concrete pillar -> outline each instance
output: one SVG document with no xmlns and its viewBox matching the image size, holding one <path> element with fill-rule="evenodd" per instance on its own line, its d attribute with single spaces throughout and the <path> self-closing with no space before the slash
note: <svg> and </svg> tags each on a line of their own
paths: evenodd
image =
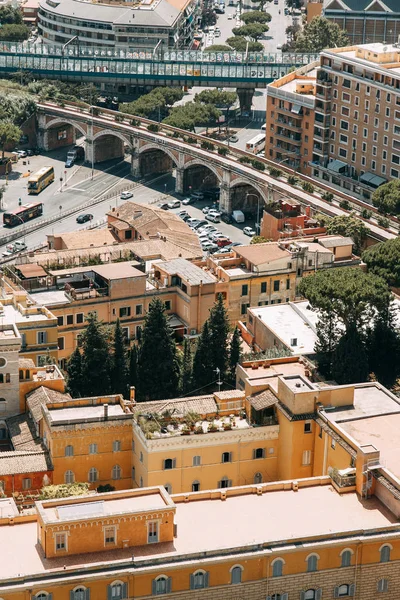
<svg viewBox="0 0 400 600">
<path fill-rule="evenodd" d="M 184 168 L 182 167 L 177 167 L 176 169 L 175 184 L 175 192 L 180 194 L 184 194 Z"/>
<path fill-rule="evenodd" d="M 85 162 L 86 162 L 91 164 L 95 162 L 94 159 L 94 144 L 92 140 L 93 139 L 88 139 L 88 137 L 86 137 L 85 144 Z"/>
<path fill-rule="evenodd" d="M 255 92 L 255 88 L 245 88 L 247 89 L 238 88 L 237 91 L 238 97 L 239 99 L 241 112 L 248 112 L 251 110 L 253 97 Z"/>
<path fill-rule="evenodd" d="M 226 182 L 222 182 L 220 189 L 220 197 L 219 201 L 220 205 L 220 210 L 221 210 L 226 213 L 231 213 L 231 205 L 230 190 L 229 186 Z"/>
<path fill-rule="evenodd" d="M 50 150 L 49 149 L 48 136 L 48 131 L 44 129 L 40 128 L 39 127 L 37 134 L 37 143 L 38 147 L 46 151 Z"/>
<path fill-rule="evenodd" d="M 131 173 L 135 178 L 139 178 L 141 177 L 140 164 L 139 155 L 135 153 L 131 155 Z"/>
</svg>

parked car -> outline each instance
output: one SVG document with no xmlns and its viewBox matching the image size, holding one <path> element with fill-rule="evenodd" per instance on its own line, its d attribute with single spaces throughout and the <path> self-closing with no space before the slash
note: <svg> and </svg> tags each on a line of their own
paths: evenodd
<svg viewBox="0 0 400 600">
<path fill-rule="evenodd" d="M 169 209 L 179 208 L 181 204 L 179 200 L 172 200 L 174 201 L 170 201 L 168 204 Z"/>
<path fill-rule="evenodd" d="M 221 220 L 226 223 L 229 224 L 233 223 L 231 222 L 233 221 L 231 216 L 227 213 L 223 213 L 221 216 Z"/>
<path fill-rule="evenodd" d="M 220 231 L 216 231 L 209 235 L 209 239 L 212 241 L 216 241 L 219 237 L 225 237 Z"/>
<path fill-rule="evenodd" d="M 248 236 L 253 237 L 255 234 L 256 236 L 256 231 L 250 227 L 248 226 L 247 226 L 243 228 L 243 233 Z"/>
<path fill-rule="evenodd" d="M 220 218 L 218 214 L 213 213 L 209 212 L 206 216 L 207 220 L 210 221 L 214 223 L 218 223 L 220 222 Z"/>
<path fill-rule="evenodd" d="M 276 50 L 281 50 L 282 48 L 282 44 L 277 44 L 276 48 L 278 49 Z"/>
<path fill-rule="evenodd" d="M 159 208 L 163 210 L 168 210 L 169 208 L 168 203 L 161 203 L 158 205 L 158 209 Z"/>
<path fill-rule="evenodd" d="M 228 20 L 233 20 L 233 16 L 235 16 L 231 13 L 229 13 L 227 17 Z"/>
<path fill-rule="evenodd" d="M 31 157 L 35 155 L 35 154 L 34 150 L 30 149 L 27 149 L 26 152 L 28 157 Z"/>
<path fill-rule="evenodd" d="M 185 217 L 190 218 L 190 217 L 189 213 L 185 210 L 182 210 L 177 213 L 180 218 L 184 219 Z"/>
<path fill-rule="evenodd" d="M 226 247 L 219 248 L 218 253 L 219 254 L 226 254 L 230 252 L 231 252 L 231 248 L 228 246 L 224 246 Z"/>
<path fill-rule="evenodd" d="M 76 222 L 80 224 L 90 221 L 93 219 L 93 215 L 89 213 L 79 215 L 76 219 Z"/>
<path fill-rule="evenodd" d="M 196 191 L 191 194 L 191 198 L 194 200 L 203 200 L 204 198 L 204 193 L 200 191 Z"/>
<path fill-rule="evenodd" d="M 206 214 L 212 209 L 208 206 L 204 207 L 202 210 L 203 214 L 207 215 Z"/>
<path fill-rule="evenodd" d="M 193 204 L 196 202 L 196 198 L 190 197 L 188 197 L 181 201 L 182 205 L 186 205 Z"/>
<path fill-rule="evenodd" d="M 218 250 L 218 246 L 215 244 L 211 242 L 204 242 L 206 243 L 202 244 L 202 248 L 203 250 L 211 253 L 216 251 Z"/>
<path fill-rule="evenodd" d="M 239 137 L 237 135 L 233 135 L 229 137 L 229 141 L 232 143 L 237 143 L 239 141 Z"/>
<path fill-rule="evenodd" d="M 195 230 L 197 230 L 202 227 L 202 226 L 207 224 L 207 221 L 203 220 L 199 220 L 198 223 L 197 223 L 193 226 Z"/>
<path fill-rule="evenodd" d="M 198 219 L 191 217 L 186 221 L 188 225 L 193 227 L 195 225 L 198 223 L 199 223 L 199 219 Z"/>
<path fill-rule="evenodd" d="M 26 151 L 24 150 L 17 150 L 17 152 L 20 158 L 26 158 L 28 156 Z"/>
<path fill-rule="evenodd" d="M 125 200 L 133 197 L 133 193 L 130 191 L 123 191 L 122 193 L 121 191 L 120 198 L 121 200 Z"/>
<path fill-rule="evenodd" d="M 21 241 L 17 241 L 12 244 L 13 250 L 13 252 L 19 252 L 24 250 L 27 249 L 27 246 L 25 242 Z"/>
<path fill-rule="evenodd" d="M 67 168 L 71 168 L 75 164 L 73 159 L 69 158 L 68 158 L 65 163 L 65 167 Z"/>
<path fill-rule="evenodd" d="M 213 231 L 217 231 L 217 228 L 210 224 L 208 224 L 203 226 L 198 230 L 202 233 L 207 233 L 207 234 L 212 232 Z"/>
<path fill-rule="evenodd" d="M 217 238 L 216 242 L 219 247 L 222 248 L 231 244 L 231 240 L 229 238 L 225 237 L 220 237 L 222 238 Z"/>
</svg>

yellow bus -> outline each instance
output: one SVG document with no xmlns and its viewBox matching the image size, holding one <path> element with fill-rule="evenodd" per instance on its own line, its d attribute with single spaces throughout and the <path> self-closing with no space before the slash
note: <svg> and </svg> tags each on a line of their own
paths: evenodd
<svg viewBox="0 0 400 600">
<path fill-rule="evenodd" d="M 54 168 L 51 166 L 45 166 L 38 171 L 34 174 L 29 177 L 28 182 L 28 194 L 38 194 L 48 185 L 54 181 Z"/>
</svg>

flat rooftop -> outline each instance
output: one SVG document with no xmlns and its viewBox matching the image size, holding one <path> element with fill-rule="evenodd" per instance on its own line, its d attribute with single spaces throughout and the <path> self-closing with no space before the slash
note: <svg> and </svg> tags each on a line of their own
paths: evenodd
<svg viewBox="0 0 400 600">
<path fill-rule="evenodd" d="M 12 304 L 3 305 L 3 318 L 5 322 L 17 324 L 26 323 L 30 321 L 47 321 L 49 317 L 44 314 L 36 311 L 33 315 L 30 311 L 30 313 L 25 315 L 18 311 Z"/>
<path fill-rule="evenodd" d="M 227 497 L 226 501 L 209 499 L 177 503 L 174 521 L 177 525 L 177 536 L 173 542 L 146 545 L 134 548 L 134 562 L 139 565 L 141 559 L 159 559 L 166 563 L 170 559 L 175 560 L 177 556 L 206 552 L 211 553 L 260 544 L 292 544 L 294 539 L 316 536 L 330 538 L 338 534 L 343 535 L 389 527 L 397 523 L 396 519 L 376 497 L 365 501 L 359 498 L 356 493 L 339 494 L 329 485 L 320 485 L 318 479 L 318 484 L 295 491 L 289 490 L 269 491 L 259 496 L 253 493 L 253 487 L 249 487 L 249 494 Z M 94 565 L 106 567 L 112 561 L 123 560 L 132 561 L 132 548 L 63 557 L 45 560 L 37 543 L 37 524 L 33 522 L 4 527 L 0 528 L 3 551 L 0 563 L 0 579 L 37 574 L 50 574 L 58 569 L 68 576 L 68 572 L 83 566 Z M 255 515 L 273 515 L 280 518 L 255 518 Z M 230 524 L 235 526 L 223 526 L 223 536 L 221 532 L 221 524 Z M 194 535 L 193 524 L 197 524 Z"/>
<path fill-rule="evenodd" d="M 155 266 L 155 270 L 159 268 L 171 275 L 177 275 L 187 282 L 192 285 L 209 284 L 215 283 L 216 279 L 212 274 L 189 261 L 183 258 L 177 258 L 164 262 L 158 262 Z"/>
<path fill-rule="evenodd" d="M 304 377 L 309 369 L 306 365 L 299 363 L 296 359 L 291 362 L 285 362 L 277 363 L 271 362 L 270 366 L 263 366 L 269 363 L 269 361 L 265 361 L 258 363 L 257 361 L 249 362 L 248 366 L 241 365 L 241 369 L 246 373 L 246 377 L 253 386 L 260 385 L 266 383 L 277 393 L 278 391 L 278 379 L 280 376 L 295 375 L 300 375 Z M 254 364 L 259 364 L 255 370 L 252 366 Z"/>
<path fill-rule="evenodd" d="M 395 413 L 400 413 L 400 400 L 397 398 L 386 389 L 372 383 L 370 384 L 357 384 L 354 390 L 354 400 L 352 406 L 344 407 L 340 407 L 332 411 L 327 411 L 326 415 L 328 419 L 339 423 L 350 420 Z"/>
<path fill-rule="evenodd" d="M 95 273 L 106 279 L 112 280 L 123 279 L 134 277 L 142 277 L 146 274 L 137 269 L 138 261 L 128 261 L 130 262 L 110 263 L 95 266 L 81 267 L 75 267 L 67 269 L 57 270 L 50 270 L 49 272 L 52 276 L 61 277 L 82 273 L 83 274 L 89 272 Z"/>
<path fill-rule="evenodd" d="M 296 89 L 299 84 L 311 84 L 316 83 L 317 70 L 313 69 L 305 75 L 305 80 L 303 75 L 303 78 L 297 77 L 287 82 L 280 86 L 279 85 L 279 89 L 288 92 L 295 93 L 298 95 L 299 101 L 300 106 L 302 103 L 302 98 L 307 97 L 305 98 L 309 98 L 316 97 L 312 94 L 303 94 L 296 92 Z"/>
<path fill-rule="evenodd" d="M 96 421 L 104 419 L 104 405 L 100 405 L 96 406 L 75 406 L 67 408 L 57 409 L 49 409 L 49 413 L 52 425 L 58 425 L 69 422 L 89 421 L 93 420 Z M 132 414 L 127 415 L 123 410 L 120 404 L 108 404 L 108 418 L 119 417 L 132 417 Z"/>
</svg>

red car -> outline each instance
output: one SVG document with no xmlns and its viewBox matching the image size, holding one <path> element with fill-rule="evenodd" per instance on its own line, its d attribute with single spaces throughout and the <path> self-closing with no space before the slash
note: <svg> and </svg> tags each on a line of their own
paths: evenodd
<svg viewBox="0 0 400 600">
<path fill-rule="evenodd" d="M 221 237 L 216 240 L 217 245 L 221 248 L 231 244 L 232 243 L 230 239 L 226 237 Z"/>
</svg>

